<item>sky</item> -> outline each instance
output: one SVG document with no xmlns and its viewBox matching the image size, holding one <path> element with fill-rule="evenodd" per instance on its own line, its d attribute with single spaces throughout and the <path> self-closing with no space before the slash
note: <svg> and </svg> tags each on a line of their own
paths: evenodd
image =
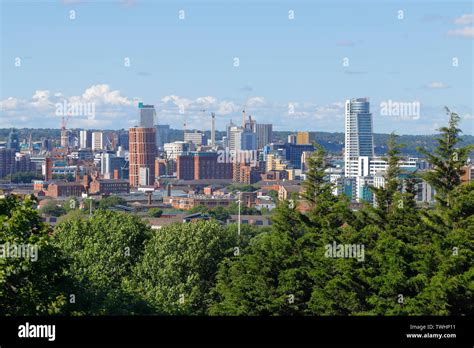
<svg viewBox="0 0 474 348">
<path fill-rule="evenodd" d="M 474 42 L 473 1 L 373 0 L 348 1 L 218 0 L 171 1 L 157 0 L 70 0 L 44 1 L 0 0 L 1 43 L 0 127 L 60 128 L 62 112 L 58 104 L 82 106 L 68 116 L 68 128 L 112 129 L 127 128 L 138 124 L 138 102 L 156 105 L 158 124 L 170 124 L 173 128 L 210 129 L 210 112 L 216 112 L 217 128 L 223 130 L 228 121 L 240 122 L 242 108 L 260 123 L 273 123 L 275 130 L 344 132 L 344 103 L 346 99 L 369 96 L 375 133 L 432 134 L 447 121 L 444 105 L 459 113 L 464 134 L 474 134 L 473 48 Z"/>
</svg>

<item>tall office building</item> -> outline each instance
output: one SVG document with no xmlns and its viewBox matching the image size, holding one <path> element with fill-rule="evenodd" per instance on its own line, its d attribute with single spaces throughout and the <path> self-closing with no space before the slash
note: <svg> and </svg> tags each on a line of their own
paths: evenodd
<svg viewBox="0 0 474 348">
<path fill-rule="evenodd" d="M 90 131 L 86 130 L 81 130 L 80 133 L 80 144 L 79 144 L 81 149 L 91 148 L 92 146 L 92 135 Z"/>
<path fill-rule="evenodd" d="M 241 127 L 233 126 L 229 130 L 229 138 L 228 142 L 229 146 L 228 147 L 230 151 L 254 150 L 258 149 L 257 148 L 257 138 L 256 134 L 247 129 Z"/>
<path fill-rule="evenodd" d="M 356 98 L 358 99 L 346 100 L 345 107 L 345 177 L 358 177 L 358 160 L 359 156 L 374 157 L 372 115 L 370 112 L 370 104 L 368 98 Z"/>
<path fill-rule="evenodd" d="M 118 146 L 121 146 L 124 150 L 128 151 L 129 149 L 129 135 L 128 131 L 119 131 L 118 138 Z"/>
<path fill-rule="evenodd" d="M 263 149 L 264 146 L 272 142 L 272 124 L 259 124 L 257 123 L 255 127 L 257 140 L 257 145 L 258 149 Z"/>
<path fill-rule="evenodd" d="M 169 142 L 170 134 L 170 125 L 156 125 L 156 131 L 157 129 L 156 138 L 157 148 L 161 150 L 164 148 L 164 144 Z"/>
<path fill-rule="evenodd" d="M 100 150 L 104 149 L 104 145 L 105 141 L 104 140 L 104 136 L 103 132 L 93 132 L 92 135 L 92 150 Z"/>
<path fill-rule="evenodd" d="M 129 130 L 129 178 L 130 186 L 137 187 L 142 183 L 146 183 L 146 185 L 153 185 L 154 181 L 156 149 L 156 128 L 152 127 L 150 128 L 134 127 Z"/>
<path fill-rule="evenodd" d="M 140 116 L 140 122 L 139 124 L 141 128 L 153 128 L 155 124 L 155 120 L 156 112 L 154 106 L 155 105 L 144 105 L 141 101 L 138 106 L 139 106 Z"/>
<path fill-rule="evenodd" d="M 296 135 L 296 144 L 302 145 L 307 144 L 312 144 L 315 140 L 315 133 L 306 131 L 304 132 L 298 131 Z"/>
<path fill-rule="evenodd" d="M 13 149 L 7 149 L 3 148 L 1 149 L 0 150 L 0 178 L 2 178 L 10 174 L 15 174 L 16 170 L 15 154 L 15 150 Z"/>
<path fill-rule="evenodd" d="M 7 149 L 11 149 L 17 151 L 21 150 L 20 149 L 19 135 L 16 129 L 12 129 L 9 134 L 8 137 L 7 141 L 6 146 Z"/>
</svg>

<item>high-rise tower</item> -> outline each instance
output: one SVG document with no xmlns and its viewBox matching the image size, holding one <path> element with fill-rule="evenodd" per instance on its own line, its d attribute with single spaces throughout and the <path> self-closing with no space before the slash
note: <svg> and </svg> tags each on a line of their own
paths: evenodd
<svg viewBox="0 0 474 348">
<path fill-rule="evenodd" d="M 142 185 L 153 185 L 154 181 L 156 149 L 156 128 L 132 127 L 129 131 L 129 176 L 130 186 L 135 187 Z"/>
<path fill-rule="evenodd" d="M 345 107 L 345 177 L 356 177 L 358 174 L 358 158 L 361 156 L 374 157 L 373 134 L 373 128 L 372 115 L 370 112 L 370 104 L 368 98 L 358 98 L 356 99 L 346 100 Z"/>
</svg>

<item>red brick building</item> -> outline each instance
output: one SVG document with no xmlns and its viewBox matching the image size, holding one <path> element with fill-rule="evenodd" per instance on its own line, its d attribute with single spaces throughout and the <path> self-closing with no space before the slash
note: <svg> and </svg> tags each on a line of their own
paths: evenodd
<svg viewBox="0 0 474 348">
<path fill-rule="evenodd" d="M 91 182 L 89 188 L 89 193 L 94 194 L 113 194 L 130 193 L 130 185 L 128 180 L 124 180 L 102 179 L 96 179 Z"/>
<path fill-rule="evenodd" d="M 146 168 L 146 178 L 144 185 L 153 185 L 155 178 L 155 168 L 156 146 L 156 128 L 150 128 L 134 127 L 129 129 L 129 182 L 131 187 L 138 187 L 140 184 L 140 168 Z"/>
<path fill-rule="evenodd" d="M 195 180 L 218 179 L 232 179 L 233 173 L 233 168 L 232 163 L 220 163 L 218 160 L 218 154 L 214 152 L 197 152 L 191 154 L 178 156 L 177 161 L 177 178 L 181 180 Z"/>
<path fill-rule="evenodd" d="M 80 182 L 54 182 L 49 184 L 46 195 L 55 198 L 60 197 L 81 196 L 83 192 L 85 192 L 84 185 Z"/>
</svg>

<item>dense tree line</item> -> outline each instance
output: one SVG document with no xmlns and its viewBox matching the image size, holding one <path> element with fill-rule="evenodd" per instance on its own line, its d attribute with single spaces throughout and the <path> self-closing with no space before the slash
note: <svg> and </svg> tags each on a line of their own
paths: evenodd
<svg viewBox="0 0 474 348">
<path fill-rule="evenodd" d="M 330 185 L 325 178 L 325 150 L 319 145 L 310 161 L 303 197 L 311 207 L 308 213 L 299 213 L 297 201 L 280 202 L 272 216 L 273 227 L 260 229 L 243 226 L 239 235 L 235 225 L 225 226 L 214 219 L 194 223 L 176 224 L 152 231 L 140 217 L 98 208 L 90 218 L 77 211 L 72 211 L 52 230 L 41 221 L 31 198 L 21 200 L 13 196 L 0 200 L 0 243 L 25 243 L 38 247 L 38 260 L 0 257 L 0 315 L 28 314 L 105 315 L 125 314 L 244 315 L 474 315 L 474 183 L 462 184 L 459 178 L 471 147 L 461 147 L 457 115 L 450 113 L 449 125 L 441 129 L 436 152 L 425 152 L 433 168 L 423 178 L 437 189 L 437 205 L 431 208 L 422 208 L 415 203 L 414 179 L 401 176 L 397 166 L 401 148 L 393 134 L 387 143 L 388 168 L 384 188 L 373 188 L 376 206 L 367 205 L 359 211 L 352 211 L 346 198 L 332 196 Z M 349 253 L 342 246 L 353 246 Z"/>
</svg>

